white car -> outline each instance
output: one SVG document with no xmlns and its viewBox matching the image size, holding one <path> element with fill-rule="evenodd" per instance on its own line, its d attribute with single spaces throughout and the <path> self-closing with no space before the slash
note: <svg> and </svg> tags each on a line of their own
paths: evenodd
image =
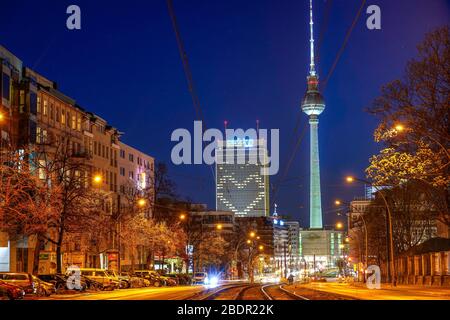
<svg viewBox="0 0 450 320">
<path fill-rule="evenodd" d="M 196 272 L 194 275 L 192 280 L 193 284 L 208 284 L 209 282 L 208 274 L 205 272 Z"/>
</svg>

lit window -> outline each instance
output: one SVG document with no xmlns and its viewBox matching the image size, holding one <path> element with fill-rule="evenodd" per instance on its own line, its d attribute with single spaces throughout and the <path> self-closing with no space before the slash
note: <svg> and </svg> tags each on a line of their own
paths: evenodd
<svg viewBox="0 0 450 320">
<path fill-rule="evenodd" d="M 43 109 L 43 115 L 47 115 L 48 113 L 48 101 L 46 100 L 44 100 Z"/>
<path fill-rule="evenodd" d="M 140 173 L 139 177 L 139 181 L 140 187 L 141 189 L 145 189 L 146 187 L 146 174 L 147 173 L 144 172 Z"/>
<path fill-rule="evenodd" d="M 65 124 L 66 122 L 66 114 L 64 110 L 62 110 L 61 113 L 61 124 Z"/>
<path fill-rule="evenodd" d="M 37 98 L 37 113 L 41 113 L 41 98 L 39 95 Z"/>
<path fill-rule="evenodd" d="M 41 129 L 42 128 L 38 127 L 36 129 L 36 143 L 41 143 Z"/>
</svg>

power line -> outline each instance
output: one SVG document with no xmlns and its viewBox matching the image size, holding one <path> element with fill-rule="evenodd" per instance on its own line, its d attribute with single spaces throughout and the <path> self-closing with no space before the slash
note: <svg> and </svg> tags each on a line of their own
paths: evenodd
<svg viewBox="0 0 450 320">
<path fill-rule="evenodd" d="M 351 25 L 346 34 L 343 44 L 342 44 L 334 61 L 331 68 L 326 77 L 323 83 L 323 91 L 324 91 L 330 78 L 334 71 L 338 62 L 339 62 L 340 58 L 342 55 L 348 42 L 354 28 L 359 19 L 359 18 L 364 7 L 366 2 L 366 0 L 362 0 L 361 5 L 355 16 Z"/>
<path fill-rule="evenodd" d="M 305 124 L 301 133 L 297 138 L 296 143 L 292 151 L 290 158 L 289 158 L 286 166 L 281 179 L 277 181 L 277 184 L 275 185 L 272 198 L 273 198 L 271 205 L 273 205 L 276 200 L 276 195 L 278 191 L 280 183 L 285 179 L 290 169 L 292 162 L 295 157 L 301 142 L 306 132 L 306 126 Z"/>
<path fill-rule="evenodd" d="M 196 119 L 200 120 L 202 123 L 202 135 L 206 129 L 206 123 L 204 120 L 203 114 L 199 98 L 195 88 L 194 82 L 191 69 L 189 63 L 188 57 L 181 36 L 174 9 L 172 0 L 166 0 L 169 13 L 172 23 L 175 34 L 180 55 L 189 90 L 192 100 L 196 115 Z M 214 169 L 209 165 L 211 171 L 212 177 L 215 182 L 216 179 Z"/>
</svg>

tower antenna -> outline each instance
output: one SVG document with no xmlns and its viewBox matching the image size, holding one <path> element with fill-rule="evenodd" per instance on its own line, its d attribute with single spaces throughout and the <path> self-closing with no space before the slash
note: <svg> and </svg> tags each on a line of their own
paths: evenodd
<svg viewBox="0 0 450 320">
<path fill-rule="evenodd" d="M 311 76 L 315 76 L 316 75 L 314 59 L 314 44 L 313 27 L 314 23 L 313 22 L 313 13 L 312 0 L 310 0 L 310 74 Z"/>
</svg>

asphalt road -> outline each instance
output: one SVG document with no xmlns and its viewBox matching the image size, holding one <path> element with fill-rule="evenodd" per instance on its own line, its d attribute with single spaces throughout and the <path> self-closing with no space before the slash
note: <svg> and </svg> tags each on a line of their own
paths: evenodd
<svg viewBox="0 0 450 320">
<path fill-rule="evenodd" d="M 163 287 L 157 288 L 151 287 L 147 288 L 125 289 L 111 291 L 91 292 L 87 293 L 65 294 L 53 295 L 46 298 L 39 298 L 39 300 L 184 300 L 189 299 L 194 295 L 199 293 L 206 289 L 202 286 L 177 286 L 175 287 Z"/>
<path fill-rule="evenodd" d="M 285 288 L 298 294 L 308 296 L 314 299 L 326 300 L 347 299 L 376 300 L 450 300 L 450 288 L 412 286 L 400 285 L 396 287 L 392 287 L 388 284 L 383 284 L 381 289 L 369 289 L 362 284 L 336 283 L 331 282 L 319 283 L 320 282 L 303 285 L 296 284 L 291 286 L 286 286 Z"/>
</svg>

